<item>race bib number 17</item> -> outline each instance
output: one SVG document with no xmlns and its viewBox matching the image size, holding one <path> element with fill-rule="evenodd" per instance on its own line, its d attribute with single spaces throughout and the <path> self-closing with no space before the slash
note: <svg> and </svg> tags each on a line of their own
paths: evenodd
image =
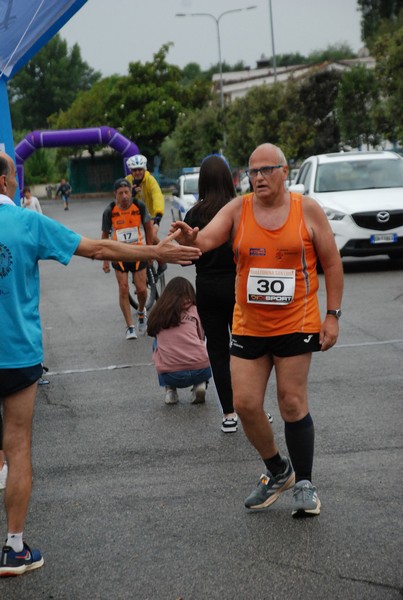
<svg viewBox="0 0 403 600">
<path fill-rule="evenodd" d="M 289 269 L 272 269 L 250 268 L 247 284 L 247 302 L 250 303 L 274 305 L 287 305 L 293 301 L 295 290 L 295 270 Z"/>
<path fill-rule="evenodd" d="M 137 227 L 130 227 L 132 228 L 128 228 L 120 229 L 116 231 L 116 235 L 117 241 L 125 243 L 137 244 L 139 240 L 139 232 Z"/>
</svg>

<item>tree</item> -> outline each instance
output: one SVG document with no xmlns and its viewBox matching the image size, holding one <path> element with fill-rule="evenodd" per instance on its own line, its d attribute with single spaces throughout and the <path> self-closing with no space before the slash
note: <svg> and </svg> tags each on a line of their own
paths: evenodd
<svg viewBox="0 0 403 600">
<path fill-rule="evenodd" d="M 167 64 L 166 58 L 170 45 L 165 43 L 154 56 L 153 61 L 143 64 L 139 62 L 132 62 L 129 66 L 129 76 L 119 79 L 109 97 L 109 123 L 117 128 L 129 138 L 135 140 L 142 151 L 149 157 L 156 155 L 164 138 L 173 131 L 179 115 L 187 110 L 203 107 L 211 97 L 211 86 L 209 82 L 194 80 L 184 87 L 182 83 L 182 73 L 178 66 Z"/>
<path fill-rule="evenodd" d="M 81 90 L 88 90 L 100 78 L 100 74 L 89 67 L 87 63 L 82 60 L 79 46 L 75 44 L 70 51 L 66 42 L 57 34 L 9 81 L 10 110 L 13 124 L 16 129 L 29 131 L 35 129 L 46 128 L 48 124 L 48 118 L 51 114 L 68 108 Z"/>
<path fill-rule="evenodd" d="M 340 72 L 333 69 L 325 71 L 313 69 L 312 75 L 299 86 L 298 95 L 298 104 L 303 108 L 297 119 L 305 122 L 310 135 L 306 140 L 302 140 L 298 150 L 298 158 L 339 150 L 340 136 L 335 113 L 335 104 L 341 77 Z"/>
<path fill-rule="evenodd" d="M 122 78 L 121 76 L 114 75 L 96 82 L 89 91 L 80 92 L 67 110 L 54 113 L 48 120 L 52 129 L 67 129 L 105 125 L 109 125 L 110 113 L 109 115 L 110 99 L 111 95 Z"/>
<path fill-rule="evenodd" d="M 316 64 L 328 61 L 337 61 L 356 57 L 356 55 L 348 44 L 344 43 L 338 44 L 330 45 L 324 50 L 316 50 L 310 53 L 307 60 L 308 64 Z"/>
<path fill-rule="evenodd" d="M 399 16 L 403 9 L 403 0 L 357 0 L 358 6 L 362 13 L 361 26 L 361 36 L 367 47 L 372 51 L 377 38 L 395 27 L 395 25 L 399 20 Z"/>
<path fill-rule="evenodd" d="M 245 97 L 237 99 L 228 109 L 226 121 L 227 125 L 227 139 L 226 154 L 229 160 L 235 165 L 246 165 L 251 151 L 258 145 L 265 142 L 270 142 L 276 144 L 280 143 L 280 125 L 287 117 L 287 87 L 281 84 L 276 85 L 255 87 L 247 93 Z"/>
<path fill-rule="evenodd" d="M 195 109 L 205 106 L 211 98 L 211 84 L 196 77 L 183 84 L 184 80 L 192 72 L 197 73 L 197 66 L 187 70 L 185 75 L 177 66 L 169 64 L 166 59 L 171 44 L 164 44 L 154 56 L 153 61 L 143 64 L 139 62 L 130 63 L 128 76 L 113 76 L 97 82 L 90 90 L 79 94 L 68 110 L 55 115 L 51 119 L 52 128 L 71 128 L 95 126 L 106 124 L 117 129 L 128 138 L 133 140 L 150 160 L 159 153 L 161 145 L 166 136 L 172 133 L 179 117 Z M 81 150 L 75 148 L 76 153 Z"/>
<path fill-rule="evenodd" d="M 315 64 L 328 61 L 334 61 L 352 58 L 356 57 L 356 55 L 348 44 L 344 43 L 339 44 L 329 45 L 325 50 L 316 50 L 312 52 L 307 56 L 304 56 L 299 53 L 284 54 L 276 55 L 276 63 L 277 67 L 282 67 L 306 64 Z M 271 57 L 268 62 L 272 67 L 273 61 Z"/>
<path fill-rule="evenodd" d="M 193 81 L 197 79 L 206 79 L 202 70 L 199 64 L 194 62 L 186 64 L 182 71 L 182 81 L 183 85 L 187 85 Z"/>
<path fill-rule="evenodd" d="M 279 84 L 253 88 L 245 97 L 237 99 L 228 109 L 227 120 L 227 155 L 231 162 L 239 165 L 246 164 L 250 153 L 256 145 L 268 142 L 281 146 L 288 158 L 298 160 L 310 155 L 339 150 L 340 137 L 335 115 L 334 107 L 341 75 L 334 70 L 316 72 L 313 68 L 311 76 L 301 82 L 297 81 L 290 81 L 286 84 Z"/>
<path fill-rule="evenodd" d="M 308 61 L 308 57 L 304 56 L 298 52 L 296 53 L 292 53 L 276 55 L 276 66 L 279 67 L 293 66 L 297 65 L 306 64 Z M 273 66 L 273 60 L 271 57 L 268 62 L 270 66 Z"/>
<path fill-rule="evenodd" d="M 376 59 L 376 63 L 375 74 L 378 80 L 378 84 L 381 91 L 381 104 L 377 107 L 375 118 L 379 128 L 386 138 L 394 142 L 399 141 L 403 144 L 403 26 L 392 33 L 379 37 L 374 47 L 374 55 Z"/>
<path fill-rule="evenodd" d="M 201 160 L 208 154 L 221 151 L 223 145 L 221 112 L 218 106 L 213 103 L 203 108 L 197 109 L 184 114 L 180 115 L 174 132 L 162 146 L 162 155 L 165 169 L 173 169 L 183 165 L 190 166 L 200 164 Z M 175 152 L 175 160 L 172 159 L 172 152 Z"/>
<path fill-rule="evenodd" d="M 363 144 L 376 146 L 380 141 L 380 137 L 376 130 L 374 119 L 374 115 L 379 99 L 379 89 L 375 73 L 361 65 L 355 67 L 350 71 L 343 73 L 336 101 L 336 119 L 340 129 L 342 143 L 355 147 Z"/>
<path fill-rule="evenodd" d="M 97 127 L 104 125 L 110 125 L 108 108 L 110 105 L 109 97 L 120 79 L 120 76 L 114 75 L 96 82 L 89 91 L 80 92 L 69 108 L 65 111 L 60 111 L 50 116 L 48 120 L 49 126 L 53 130 Z M 80 156 L 84 148 L 77 146 L 71 147 L 64 147 L 57 149 L 56 156 L 57 165 L 60 176 L 64 176 L 69 156 Z M 96 147 L 90 150 L 98 149 L 98 145 Z"/>
</svg>

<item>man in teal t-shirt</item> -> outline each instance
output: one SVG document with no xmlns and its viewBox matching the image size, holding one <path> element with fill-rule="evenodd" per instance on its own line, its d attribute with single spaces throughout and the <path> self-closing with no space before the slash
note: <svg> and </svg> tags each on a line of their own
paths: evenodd
<svg viewBox="0 0 403 600">
<path fill-rule="evenodd" d="M 44 562 L 41 552 L 37 549 L 30 549 L 23 539 L 23 529 L 32 488 L 31 443 L 32 420 L 38 380 L 42 373 L 42 334 L 39 310 L 39 279 L 38 260 L 52 259 L 67 265 L 74 254 L 92 259 L 131 262 L 149 260 L 187 264 L 201 254 L 197 249 L 179 246 L 171 242 L 176 236 L 170 236 L 155 246 L 125 244 L 109 240 L 92 240 L 79 235 L 60 224 L 38 213 L 17 207 L 12 200 L 17 189 L 16 170 L 14 163 L 7 154 L 0 152 L 0 304 L 1 324 L 0 347 L 0 401 L 4 409 L 4 428 L 3 449 L 9 465 L 5 496 L 8 530 L 7 540 L 0 557 L 0 576 L 19 575 L 42 566 Z"/>
</svg>

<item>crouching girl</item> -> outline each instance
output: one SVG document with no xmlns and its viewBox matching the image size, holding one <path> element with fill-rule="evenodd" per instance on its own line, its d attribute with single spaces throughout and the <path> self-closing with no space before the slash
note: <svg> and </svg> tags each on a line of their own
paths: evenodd
<svg viewBox="0 0 403 600">
<path fill-rule="evenodd" d="M 183 277 L 175 277 L 167 284 L 165 289 L 148 316 L 148 324 L 147 329 L 148 335 L 154 337 L 153 350 L 153 359 L 158 375 L 160 385 L 165 388 L 165 404 L 176 404 L 178 400 L 177 389 L 192 387 L 191 403 L 196 404 L 204 402 L 208 382 L 211 376 L 211 371 L 205 343 L 205 336 L 196 307 L 195 291 L 191 283 Z"/>
</svg>

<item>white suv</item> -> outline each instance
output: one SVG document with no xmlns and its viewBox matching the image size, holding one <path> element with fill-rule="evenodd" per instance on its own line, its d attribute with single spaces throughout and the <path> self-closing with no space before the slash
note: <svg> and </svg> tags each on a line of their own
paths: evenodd
<svg viewBox="0 0 403 600">
<path fill-rule="evenodd" d="M 331 225 L 341 256 L 353 256 L 358 257 L 380 255 L 387 255 L 391 258 L 403 258 L 403 158 L 396 153 L 387 151 L 371 151 L 365 152 L 353 151 L 312 156 L 305 160 L 300 169 L 295 183 L 289 190 L 308 195 L 316 200 L 323 208 Z"/>
<path fill-rule="evenodd" d="M 199 172 L 184 173 L 180 176 L 173 191 L 172 212 L 172 216 L 174 220 L 183 220 L 186 213 L 198 200 L 198 188 Z"/>
</svg>

